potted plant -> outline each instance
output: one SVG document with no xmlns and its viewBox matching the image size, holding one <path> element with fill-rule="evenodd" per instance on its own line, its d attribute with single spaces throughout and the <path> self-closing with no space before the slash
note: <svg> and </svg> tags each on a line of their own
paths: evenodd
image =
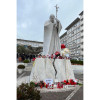
<svg viewBox="0 0 100 100">
<path fill-rule="evenodd" d="M 26 84 L 22 83 L 18 88 L 17 86 L 17 100 L 40 100 L 41 96 L 40 95 L 40 91 L 37 90 L 34 85 L 30 83 L 31 84 L 25 83 Z"/>
<path fill-rule="evenodd" d="M 20 74 L 24 71 L 25 67 L 24 65 L 18 65 L 17 69 L 18 67 L 18 73 Z"/>
<path fill-rule="evenodd" d="M 29 60 L 25 59 L 24 62 L 24 64 L 26 67 L 29 62 Z"/>
</svg>

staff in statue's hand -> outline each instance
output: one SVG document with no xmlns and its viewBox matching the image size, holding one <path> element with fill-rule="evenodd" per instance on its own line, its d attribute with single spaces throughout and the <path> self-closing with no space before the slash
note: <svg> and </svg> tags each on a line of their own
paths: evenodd
<svg viewBox="0 0 100 100">
<path fill-rule="evenodd" d="M 59 23 L 60 21 L 56 18 L 55 17 L 56 23 L 55 21 L 55 26 L 57 29 L 57 34 L 58 32 Z"/>
<path fill-rule="evenodd" d="M 54 23 L 55 27 L 58 27 L 60 21 L 56 18 L 55 17 L 56 22 Z"/>
</svg>

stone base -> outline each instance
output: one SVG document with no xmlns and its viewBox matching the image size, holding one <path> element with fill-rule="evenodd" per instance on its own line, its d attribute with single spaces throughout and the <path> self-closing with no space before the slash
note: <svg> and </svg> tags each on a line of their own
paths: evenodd
<svg viewBox="0 0 100 100">
<path fill-rule="evenodd" d="M 38 87 L 37 90 L 38 90 L 42 93 L 53 92 L 64 92 L 74 90 L 79 87 L 81 86 L 78 85 L 74 85 L 76 86 L 69 86 L 66 88 L 60 88 L 62 89 L 56 88 L 52 89 L 48 89 L 44 87 L 42 89 Z"/>
<path fill-rule="evenodd" d="M 53 59 L 45 58 L 37 58 L 34 63 L 33 65 L 34 65 L 32 69 L 30 77 L 30 81 L 37 82 L 41 81 L 45 81 L 45 79 L 53 79 L 54 82 L 55 78 L 55 70 L 53 66 Z M 58 83 L 59 82 L 69 79 L 67 80 L 71 79 L 75 80 L 74 73 L 72 69 L 71 63 L 69 59 L 55 59 L 55 60 L 54 64 L 57 71 L 56 78 L 58 79 Z"/>
<path fill-rule="evenodd" d="M 37 86 L 37 91 L 38 89 L 41 93 L 54 92 L 62 92 L 74 90 L 78 87 L 80 86 L 78 85 L 65 85 L 64 87 L 59 89 L 60 88 L 48 89 L 45 87 L 42 88 L 38 87 Z M 24 76 L 26 77 L 19 78 L 17 81 L 17 86 L 21 85 L 23 83 L 29 83 L 29 76 Z"/>
</svg>

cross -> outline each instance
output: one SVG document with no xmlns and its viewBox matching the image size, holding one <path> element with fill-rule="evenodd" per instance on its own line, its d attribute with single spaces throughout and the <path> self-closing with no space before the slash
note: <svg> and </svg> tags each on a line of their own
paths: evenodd
<svg viewBox="0 0 100 100">
<path fill-rule="evenodd" d="M 57 5 L 57 3 L 55 7 L 56 7 L 56 17 L 57 19 L 57 15 L 58 9 L 59 7 Z"/>
</svg>

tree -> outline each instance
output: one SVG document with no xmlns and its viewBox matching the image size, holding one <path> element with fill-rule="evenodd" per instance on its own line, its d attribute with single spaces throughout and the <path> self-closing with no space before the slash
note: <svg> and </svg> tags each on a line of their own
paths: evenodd
<svg viewBox="0 0 100 100">
<path fill-rule="evenodd" d="M 25 47 L 22 45 L 18 45 L 17 48 L 17 52 L 21 54 L 26 52 Z"/>
</svg>

